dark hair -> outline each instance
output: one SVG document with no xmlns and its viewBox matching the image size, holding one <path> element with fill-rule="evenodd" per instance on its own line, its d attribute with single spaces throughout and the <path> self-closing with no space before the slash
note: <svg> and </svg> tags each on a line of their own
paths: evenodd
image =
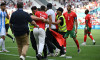
<svg viewBox="0 0 100 60">
<path fill-rule="evenodd" d="M 17 4 L 17 8 L 23 8 L 23 2 L 18 2 Z"/>
<path fill-rule="evenodd" d="M 6 5 L 6 3 L 2 2 L 0 6 L 2 6 Z"/>
<path fill-rule="evenodd" d="M 68 7 L 69 5 L 71 9 L 72 6 L 69 4 Z"/>
<path fill-rule="evenodd" d="M 63 8 L 61 7 L 60 6 L 57 10 L 57 11 L 61 11 L 62 14 L 63 12 Z"/>
<path fill-rule="evenodd" d="M 43 11 L 45 11 L 45 6 L 43 4 L 40 9 Z"/>
<path fill-rule="evenodd" d="M 85 11 L 85 14 L 88 14 L 89 12 L 89 10 L 87 8 Z"/>
<path fill-rule="evenodd" d="M 52 4 L 50 3 L 47 4 L 47 9 L 52 9 Z"/>
<path fill-rule="evenodd" d="M 38 8 L 36 6 L 32 6 L 31 9 L 32 10 L 36 10 Z"/>
</svg>

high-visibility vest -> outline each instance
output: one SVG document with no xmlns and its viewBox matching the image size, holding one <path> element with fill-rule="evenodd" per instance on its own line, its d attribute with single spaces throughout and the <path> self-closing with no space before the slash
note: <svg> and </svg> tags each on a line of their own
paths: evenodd
<svg viewBox="0 0 100 60">
<path fill-rule="evenodd" d="M 67 32 L 66 23 L 64 16 L 62 15 L 58 17 L 58 14 L 57 16 L 57 20 L 60 20 L 61 16 L 63 19 L 63 25 L 61 26 L 59 22 L 58 26 L 58 31 L 61 32 Z"/>
<path fill-rule="evenodd" d="M 29 27 L 30 29 L 28 30 L 33 31 L 34 26 L 30 23 L 29 22 Z M 33 15 L 34 17 L 34 14 Z"/>
<path fill-rule="evenodd" d="M 9 19 L 5 18 L 5 24 L 9 24 Z"/>
</svg>

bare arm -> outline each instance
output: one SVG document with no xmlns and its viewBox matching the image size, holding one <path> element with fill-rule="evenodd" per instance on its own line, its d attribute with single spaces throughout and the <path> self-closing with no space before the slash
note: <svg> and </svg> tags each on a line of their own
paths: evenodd
<svg viewBox="0 0 100 60">
<path fill-rule="evenodd" d="M 62 22 L 61 21 L 61 20 L 56 21 L 58 22 L 53 22 L 51 23 L 56 25 Z"/>
<path fill-rule="evenodd" d="M 41 18 L 31 15 L 31 18 L 35 20 L 39 20 L 44 21 L 46 19 L 42 18 Z"/>
<path fill-rule="evenodd" d="M 86 28 L 85 28 L 87 31 L 88 24 L 88 20 L 86 20 Z"/>
<path fill-rule="evenodd" d="M 52 20 L 52 16 L 50 14 L 48 18 L 49 18 L 49 29 L 51 29 Z"/>
<path fill-rule="evenodd" d="M 75 20 L 76 29 L 75 31 L 77 34 L 78 23 L 76 18 Z"/>
<path fill-rule="evenodd" d="M 30 23 L 33 25 L 39 28 L 39 27 L 34 20 Z"/>
<path fill-rule="evenodd" d="M 6 18 L 9 19 L 9 16 L 6 9 L 5 11 L 7 15 Z"/>
<path fill-rule="evenodd" d="M 86 20 L 86 28 L 88 25 L 88 20 Z"/>
</svg>

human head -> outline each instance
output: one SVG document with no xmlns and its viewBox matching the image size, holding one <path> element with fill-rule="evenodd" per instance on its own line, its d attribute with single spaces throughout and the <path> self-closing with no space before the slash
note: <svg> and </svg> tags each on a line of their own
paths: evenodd
<svg viewBox="0 0 100 60">
<path fill-rule="evenodd" d="M 6 8 L 6 3 L 2 2 L 1 5 L 0 5 L 2 10 L 4 11 Z"/>
<path fill-rule="evenodd" d="M 43 4 L 40 9 L 42 10 L 40 11 L 45 11 L 46 9 L 46 8 Z"/>
<path fill-rule="evenodd" d="M 52 9 L 52 4 L 50 3 L 47 4 L 47 9 Z"/>
<path fill-rule="evenodd" d="M 85 14 L 88 14 L 89 12 L 89 10 L 87 8 L 85 11 Z"/>
<path fill-rule="evenodd" d="M 67 11 L 71 11 L 71 7 L 73 7 L 71 5 L 67 5 Z"/>
<path fill-rule="evenodd" d="M 59 7 L 57 10 L 57 14 L 62 14 L 63 12 L 63 8 Z"/>
<path fill-rule="evenodd" d="M 23 8 L 23 2 L 18 2 L 17 4 L 17 8 Z"/>
<path fill-rule="evenodd" d="M 32 8 L 31 9 L 33 14 L 35 14 L 36 10 L 37 12 L 37 7 L 36 6 L 32 6 Z"/>
</svg>

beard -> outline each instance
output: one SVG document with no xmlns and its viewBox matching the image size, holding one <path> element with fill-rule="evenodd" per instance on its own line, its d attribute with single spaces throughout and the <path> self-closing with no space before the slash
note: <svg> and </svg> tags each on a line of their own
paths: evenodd
<svg viewBox="0 0 100 60">
<path fill-rule="evenodd" d="M 1 9 L 4 11 L 6 9 Z"/>
<path fill-rule="evenodd" d="M 57 15 L 59 14 L 58 12 Z"/>
</svg>

